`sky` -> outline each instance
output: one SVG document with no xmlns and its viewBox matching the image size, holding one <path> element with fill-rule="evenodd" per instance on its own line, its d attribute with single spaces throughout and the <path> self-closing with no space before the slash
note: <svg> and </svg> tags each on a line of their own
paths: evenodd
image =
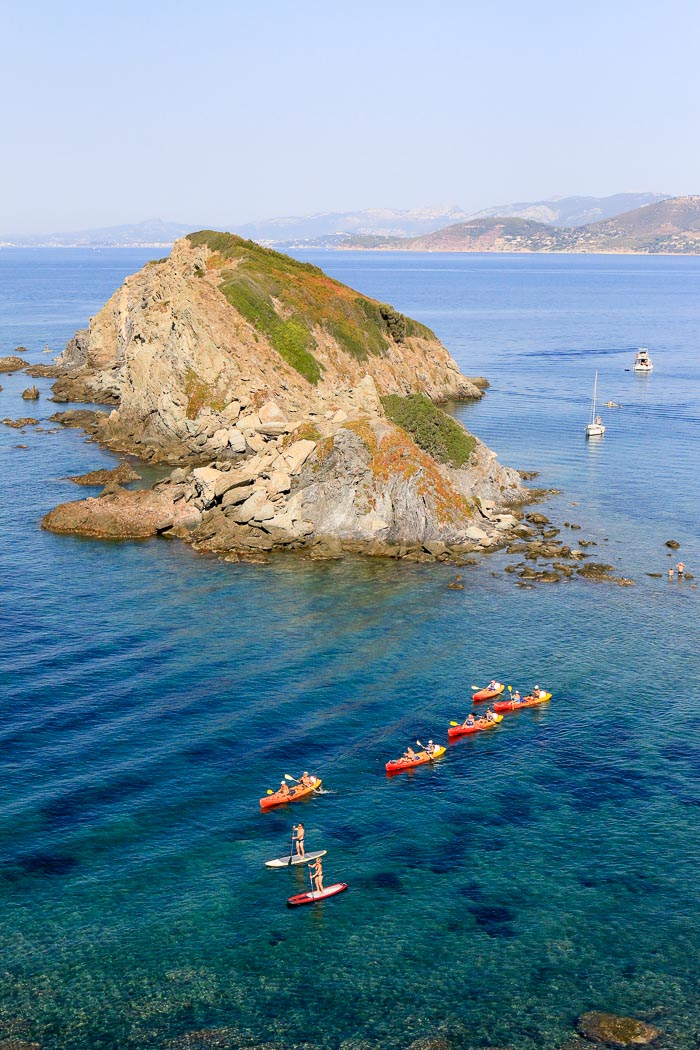
<svg viewBox="0 0 700 1050">
<path fill-rule="evenodd" d="M 456 204 L 470 212 L 495 204 L 577 194 L 600 196 L 625 191 L 656 191 L 674 195 L 700 192 L 700 138 L 698 134 L 700 6 L 695 0 L 586 0 L 460 0 L 289 0 L 119 0 L 4 0 L 0 49 L 0 233 L 49 232 L 128 223 L 154 218 L 233 229 L 237 223 L 275 216 L 381 207 L 408 208 Z"/>
</svg>

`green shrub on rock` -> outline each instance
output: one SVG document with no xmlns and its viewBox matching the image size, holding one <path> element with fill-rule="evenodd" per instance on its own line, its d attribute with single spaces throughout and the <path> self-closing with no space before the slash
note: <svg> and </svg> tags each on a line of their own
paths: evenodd
<svg viewBox="0 0 700 1050">
<path fill-rule="evenodd" d="M 476 446 L 476 439 L 457 422 L 436 406 L 426 396 L 419 394 L 413 394 L 405 397 L 397 395 L 387 395 L 381 399 L 385 411 L 389 419 L 410 434 L 418 446 L 437 460 L 457 468 L 465 465 Z"/>
</svg>

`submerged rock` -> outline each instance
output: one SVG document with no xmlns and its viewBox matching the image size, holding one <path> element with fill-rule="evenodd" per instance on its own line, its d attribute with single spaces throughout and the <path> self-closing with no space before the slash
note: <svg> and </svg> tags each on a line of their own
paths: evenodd
<svg viewBox="0 0 700 1050">
<path fill-rule="evenodd" d="M 634 1019 L 601 1012 L 593 1011 L 580 1016 L 577 1023 L 578 1030 L 585 1038 L 595 1042 L 620 1047 L 647 1045 L 655 1041 L 662 1034 L 660 1030 L 645 1022 Z"/>
<path fill-rule="evenodd" d="M 37 425 L 39 421 L 38 419 L 31 417 L 24 417 L 14 420 L 7 418 L 2 419 L 2 424 L 15 429 L 19 429 L 28 426 Z"/>
</svg>

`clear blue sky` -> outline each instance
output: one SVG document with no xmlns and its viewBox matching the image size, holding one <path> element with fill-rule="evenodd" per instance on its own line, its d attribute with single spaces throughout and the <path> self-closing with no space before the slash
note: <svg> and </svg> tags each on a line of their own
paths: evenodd
<svg viewBox="0 0 700 1050">
<path fill-rule="evenodd" d="M 373 0 L 198 0 L 119 0 L 4 0 L 0 77 L 3 102 L 0 175 L 0 233 L 48 231 L 130 222 L 153 217 L 232 228 L 249 219 L 319 211 L 457 203 L 469 210 L 511 201 L 580 193 L 598 195 L 631 190 L 655 190 L 673 194 L 700 192 L 700 138 L 698 134 L 700 7 L 695 0 L 589 0 L 585 3 L 562 0 Z"/>
</svg>

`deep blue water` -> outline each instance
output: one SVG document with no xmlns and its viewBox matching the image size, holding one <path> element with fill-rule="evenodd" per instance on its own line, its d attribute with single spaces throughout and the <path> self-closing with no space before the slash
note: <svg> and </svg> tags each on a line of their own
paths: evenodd
<svg viewBox="0 0 700 1050">
<path fill-rule="evenodd" d="M 47 1050 L 162 1048 L 192 1029 L 227 1028 L 231 1046 L 270 1042 L 335 1050 L 397 1049 L 438 1030 L 460 1047 L 559 1048 L 580 1012 L 595 1008 L 653 1018 L 679 1050 L 695 1048 L 700 1020 L 699 945 L 700 777 L 697 587 L 646 576 L 682 558 L 700 578 L 697 469 L 700 446 L 700 258 L 311 254 L 329 273 L 433 326 L 467 374 L 486 374 L 493 385 L 481 403 L 456 409 L 461 419 L 512 465 L 541 472 L 537 483 L 562 490 L 543 507 L 554 520 L 580 522 L 596 553 L 637 584 L 624 589 L 579 582 L 532 590 L 516 589 L 500 554 L 465 572 L 465 590 L 447 590 L 455 568 L 355 561 L 308 564 L 282 557 L 265 566 L 235 565 L 200 556 L 176 542 L 98 543 L 42 533 L 38 521 L 52 505 L 84 494 L 63 478 L 116 460 L 76 431 L 48 432 L 48 381 L 37 404 L 20 401 L 27 376 L 1 375 L 0 416 L 39 415 L 42 432 L 0 429 L 0 658 L 0 1037 L 33 1037 Z M 24 343 L 33 362 L 61 345 L 150 254 L 144 251 L 0 251 L 0 355 Z M 495 731 L 456 743 L 436 766 L 387 780 L 383 764 L 415 739 L 444 739 L 447 722 L 466 712 L 470 686 L 494 675 L 522 688 L 537 680 L 555 692 L 547 708 L 513 713 Z M 295 819 L 306 823 L 308 846 L 327 848 L 326 881 L 346 880 L 349 892 L 313 909 L 286 910 L 285 898 L 303 886 L 303 872 L 269 872 L 262 861 L 282 853 Z M 257 798 L 303 768 L 322 774 L 328 793 L 285 810 L 260 814 Z M 600 394 L 624 406 L 603 412 L 609 430 L 596 444 L 583 438 L 596 368 Z M 651 347 L 656 372 L 640 379 L 627 370 L 639 345 Z M 663 543 L 670 537 L 683 545 L 671 559 Z"/>
</svg>

